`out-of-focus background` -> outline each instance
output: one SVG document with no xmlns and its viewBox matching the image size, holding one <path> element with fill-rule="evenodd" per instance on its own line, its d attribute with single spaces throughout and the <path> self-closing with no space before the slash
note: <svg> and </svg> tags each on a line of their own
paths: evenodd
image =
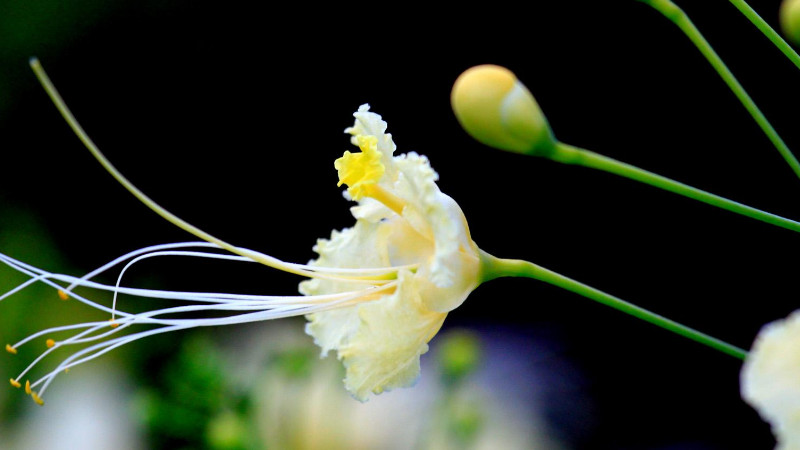
<svg viewBox="0 0 800 450">
<path fill-rule="evenodd" d="M 353 224 L 332 164 L 351 145 L 343 132 L 360 104 L 367 103 L 387 121 L 400 151 L 426 154 L 440 175 L 440 188 L 460 202 L 477 245 L 496 256 L 528 259 L 747 349 L 761 325 L 796 309 L 799 235 L 610 175 L 492 150 L 470 139 L 459 127 L 449 107 L 450 86 L 463 69 L 491 62 L 512 68 L 535 95 L 559 139 L 787 217 L 800 218 L 800 182 L 687 38 L 651 8 L 634 1 L 531 2 L 525 12 L 510 4 L 488 3 L 436 13 L 423 6 L 351 4 L 313 8 L 304 3 L 265 5 L 170 1 L 29 1 L 0 3 L 0 251 L 47 269 L 80 275 L 136 247 L 191 239 L 142 206 L 104 172 L 66 127 L 27 66 L 28 57 L 38 56 L 87 132 L 125 175 L 164 206 L 190 222 L 233 243 L 296 262 L 311 260 L 314 240 Z M 422 361 L 423 375 L 418 387 L 389 392 L 363 405 L 348 397 L 341 384 L 341 367 L 334 359 L 320 360 L 301 319 L 185 332 L 137 342 L 61 376 L 48 391 L 44 409 L 13 388 L 0 389 L 0 449 L 84 448 L 532 448 L 689 449 L 772 448 L 770 429 L 738 396 L 739 361 L 577 296 L 531 280 L 505 280 L 482 285 L 449 318 Z M 800 150 L 797 122 L 800 73 L 726 0 L 681 3 L 792 147 Z M 127 273 L 128 285 L 265 294 L 296 292 L 297 278 L 267 269 L 203 261 L 151 260 Z M 41 287 L 31 288 L 0 303 L 0 341 L 13 342 L 39 329 L 97 316 Z M 0 378 L 13 378 L 35 355 L 0 356 Z M 751 5 L 776 26 L 779 0 L 752 0 Z M 25 279 L 0 267 L 0 287 L 4 292 Z"/>
</svg>

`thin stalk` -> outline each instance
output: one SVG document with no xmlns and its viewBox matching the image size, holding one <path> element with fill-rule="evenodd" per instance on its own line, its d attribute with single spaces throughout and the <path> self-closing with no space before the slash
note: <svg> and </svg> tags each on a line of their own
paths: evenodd
<svg viewBox="0 0 800 450">
<path fill-rule="evenodd" d="M 482 256 L 487 272 L 487 279 L 508 276 L 532 278 L 564 289 L 573 292 L 637 318 L 645 321 L 739 359 L 744 360 L 748 354 L 745 350 L 650 311 L 594 288 L 527 261 L 521 260 L 501 259 L 483 252 Z"/>
<path fill-rule="evenodd" d="M 731 90 L 782 156 L 796 175 L 800 178 L 800 163 L 756 104 L 719 56 L 682 9 L 681 9 L 670 0 L 640 0 L 651 6 L 677 25 L 699 50 Z M 731 0 L 735 5 L 737 0 Z"/>
<path fill-rule="evenodd" d="M 789 219 L 742 204 L 645 170 L 590 151 L 562 143 L 557 143 L 555 152 L 550 155 L 551 159 L 564 163 L 578 165 L 601 170 L 631 179 L 711 205 L 764 222 L 800 233 L 800 222 Z"/>
<path fill-rule="evenodd" d="M 784 40 L 764 19 L 743 0 L 730 0 L 731 3 L 767 37 L 794 65 L 800 69 L 800 57 L 793 47 Z"/>
</svg>

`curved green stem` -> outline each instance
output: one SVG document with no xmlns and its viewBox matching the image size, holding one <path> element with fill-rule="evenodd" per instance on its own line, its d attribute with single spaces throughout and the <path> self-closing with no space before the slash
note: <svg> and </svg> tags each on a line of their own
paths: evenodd
<svg viewBox="0 0 800 450">
<path fill-rule="evenodd" d="M 738 99 L 792 169 L 800 179 L 800 163 L 743 87 L 685 13 L 670 0 L 640 0 L 651 6 L 677 25 L 699 50 L 708 61 Z M 730 0 L 736 5 L 736 0 Z"/>
<path fill-rule="evenodd" d="M 764 19 L 743 0 L 730 0 L 731 3 L 767 37 L 796 67 L 800 69 L 800 56 Z"/>
<path fill-rule="evenodd" d="M 554 160 L 562 163 L 578 165 L 601 170 L 641 182 L 739 214 L 800 233 L 800 222 L 795 221 L 739 203 L 668 178 L 587 150 L 562 143 L 557 143 L 554 151 L 549 157 Z"/>
<path fill-rule="evenodd" d="M 140 201 L 169 222 L 201 239 L 214 244 L 232 253 L 249 258 L 264 265 L 295 274 L 307 276 L 306 272 L 291 267 L 274 258 L 251 250 L 241 249 L 204 231 L 180 218 L 159 205 L 135 186 L 115 168 L 94 143 L 75 118 L 44 70 L 38 59 L 32 57 L 29 63 L 36 76 L 62 116 L 76 135 L 108 173 Z"/>
<path fill-rule="evenodd" d="M 605 305 L 705 345 L 728 355 L 744 360 L 747 355 L 747 351 L 635 305 L 599 290 L 527 261 L 497 258 L 482 251 L 481 255 L 485 272 L 484 276 L 487 280 L 507 276 L 531 278 L 551 284 L 578 294 Z"/>
</svg>

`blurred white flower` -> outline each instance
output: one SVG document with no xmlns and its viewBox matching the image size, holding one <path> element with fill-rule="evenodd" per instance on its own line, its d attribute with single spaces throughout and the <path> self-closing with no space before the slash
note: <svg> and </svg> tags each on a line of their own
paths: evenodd
<svg viewBox="0 0 800 450">
<path fill-rule="evenodd" d="M 758 411 L 762 418 L 771 424 L 773 432 L 778 442 L 777 449 L 790 450 L 800 449 L 800 311 L 796 311 L 785 319 L 769 323 L 761 329 L 744 364 L 741 374 L 741 393 L 743 398 Z"/>
<path fill-rule="evenodd" d="M 3 430 L 1 447 L 8 450 L 53 450 L 57 449 L 108 450 L 124 449 L 133 450 L 145 448 L 140 431 L 128 415 L 130 395 L 132 391 L 127 384 L 123 373 L 108 364 L 95 365 L 95 371 L 76 377 L 69 377 L 64 382 L 64 388 L 54 394 L 52 406 L 33 414 L 29 414 L 19 427 Z"/>
</svg>

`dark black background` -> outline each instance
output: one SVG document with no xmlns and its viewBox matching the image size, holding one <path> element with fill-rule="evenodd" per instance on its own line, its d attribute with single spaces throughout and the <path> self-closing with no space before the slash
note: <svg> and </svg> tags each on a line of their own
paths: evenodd
<svg viewBox="0 0 800 450">
<path fill-rule="evenodd" d="M 142 206 L 104 172 L 64 124 L 27 67 L 27 57 L 37 55 L 84 127 L 122 172 L 164 206 L 195 225 L 234 243 L 300 263 L 312 258 L 315 239 L 352 223 L 331 163 L 350 145 L 342 130 L 353 123 L 351 113 L 366 101 L 386 120 L 400 150 L 427 154 L 440 175 L 440 187 L 462 205 L 477 245 L 496 256 L 526 258 L 747 349 L 761 325 L 794 311 L 800 235 L 610 175 L 489 149 L 470 139 L 459 127 L 449 107 L 450 86 L 463 69 L 485 62 L 510 67 L 535 95 L 559 139 L 780 215 L 800 218 L 800 183 L 731 93 L 678 29 L 647 6 L 631 0 L 529 2 L 526 10 L 501 2 L 453 6 L 436 13 L 428 5 L 344 4 L 317 8 L 300 1 L 272 7 L 251 3 L 141 2 L 6 5 L 6 38 L 2 41 L 3 107 L 0 111 L 0 190 L 4 202 L 37 211 L 70 262 L 85 271 L 135 247 L 190 238 Z M 512 327 L 533 340 L 552 342 L 555 354 L 582 377 L 573 388 L 589 400 L 575 412 L 554 394 L 544 399 L 552 424 L 574 448 L 772 448 L 770 429 L 738 396 L 739 361 L 575 295 L 529 280 L 498 280 L 481 287 L 448 318 L 447 325 Z M 800 148 L 797 117 L 800 72 L 725 0 L 679 1 L 767 114 L 790 147 Z M 186 271 L 163 271 L 163 277 L 183 286 L 251 292 L 293 292 L 297 280 L 260 269 L 231 272 L 186 264 Z M 779 0 L 750 2 L 771 24 L 776 25 Z"/>
</svg>

